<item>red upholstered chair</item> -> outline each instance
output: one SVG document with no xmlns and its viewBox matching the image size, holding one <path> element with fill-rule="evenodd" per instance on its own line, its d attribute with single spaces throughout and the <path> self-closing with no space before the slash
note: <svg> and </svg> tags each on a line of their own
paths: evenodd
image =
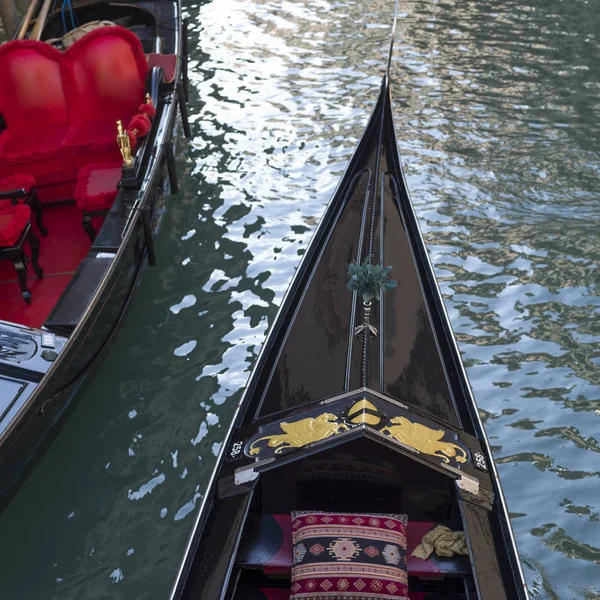
<svg viewBox="0 0 600 600">
<path fill-rule="evenodd" d="M 15 197 L 18 202 L 30 206 L 35 216 L 38 229 L 44 236 L 48 235 L 48 230 L 44 227 L 42 219 L 42 208 L 36 193 L 36 179 L 30 175 L 19 174 L 6 177 L 0 179 L 0 208 L 8 206 Z"/>
<path fill-rule="evenodd" d="M 117 187 L 122 177 L 122 160 L 117 163 L 92 164 L 85 167 L 79 172 L 77 187 L 75 193 L 75 200 L 78 207 L 83 213 L 82 226 L 93 242 L 97 234 L 92 225 L 92 217 L 105 217 L 113 203 L 118 191 Z"/>
<path fill-rule="evenodd" d="M 31 211 L 30 207 L 24 204 L 19 204 L 16 198 L 7 205 L 3 202 L 0 206 L 0 259 L 7 259 L 12 261 L 15 267 L 23 299 L 29 304 L 31 300 L 31 294 L 27 286 L 27 267 L 29 260 L 23 249 L 24 242 L 27 240 L 31 248 L 31 260 L 33 268 L 38 278 L 43 278 L 43 271 L 38 262 L 40 243 L 31 230 L 30 221 Z"/>
<path fill-rule="evenodd" d="M 19 40 L 0 44 L 0 110 L 5 126 L 0 133 L 0 177 L 21 173 L 33 175 L 39 185 L 51 184 L 69 178 L 74 179 L 74 173 L 66 173 L 65 149 L 61 146 L 69 125 L 69 118 L 62 80 L 65 70 L 63 55 L 50 45 L 38 41 Z"/>
<path fill-rule="evenodd" d="M 140 40 L 133 32 L 118 26 L 111 26 L 92 31 L 70 46 L 64 54 L 70 63 L 74 92 L 69 101 L 71 123 L 65 142 L 66 146 L 74 151 L 76 167 L 80 168 L 91 163 L 101 163 L 119 159 L 120 155 L 116 141 L 116 122 L 119 118 L 124 123 L 128 123 L 144 100 L 146 74 L 148 69 L 147 63 Z"/>
</svg>

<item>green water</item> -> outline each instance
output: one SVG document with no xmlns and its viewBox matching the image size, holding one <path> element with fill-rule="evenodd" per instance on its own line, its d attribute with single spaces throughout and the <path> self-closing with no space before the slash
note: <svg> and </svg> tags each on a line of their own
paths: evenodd
<svg viewBox="0 0 600 600">
<path fill-rule="evenodd" d="M 181 192 L 169 200 L 157 244 L 158 266 L 146 271 L 121 332 L 100 372 L 55 442 L 0 518 L 0 599 L 160 599 L 168 596 L 202 493 L 251 366 L 302 253 L 349 158 L 376 99 L 385 59 L 393 2 L 216 0 L 185 8 L 191 20 L 191 118 L 194 141 L 181 143 L 178 164 Z M 448 0 L 403 3 L 393 67 L 393 94 L 400 147 L 412 195 L 468 371 L 495 452 L 532 597 L 567 600 L 600 598 L 599 487 L 600 341 L 598 281 L 600 208 L 597 195 L 600 160 L 599 49 L 600 11 L 584 0 L 504 2 Z"/>
</svg>

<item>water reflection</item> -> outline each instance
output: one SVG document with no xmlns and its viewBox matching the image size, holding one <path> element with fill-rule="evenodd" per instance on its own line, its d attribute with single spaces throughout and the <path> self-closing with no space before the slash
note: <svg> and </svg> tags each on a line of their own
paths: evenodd
<svg viewBox="0 0 600 600">
<path fill-rule="evenodd" d="M 376 98 L 385 56 L 392 8 L 390 2 L 222 0 L 186 7 L 191 20 L 192 144 L 182 144 L 178 163 L 182 192 L 170 201 L 158 244 L 159 266 L 146 272 L 120 337 L 99 376 L 53 446 L 1 518 L 2 598 L 165 598 L 212 467 L 251 366 L 295 268 L 354 147 Z M 499 465 L 532 597 L 567 600 L 598 597 L 598 447 L 600 359 L 597 278 L 599 257 L 597 183 L 599 162 L 598 41 L 599 15 L 586 0 L 508 2 L 441 0 L 429 3 L 403 3 L 393 70 L 393 89 L 399 140 L 410 188 L 467 368 Z"/>
</svg>

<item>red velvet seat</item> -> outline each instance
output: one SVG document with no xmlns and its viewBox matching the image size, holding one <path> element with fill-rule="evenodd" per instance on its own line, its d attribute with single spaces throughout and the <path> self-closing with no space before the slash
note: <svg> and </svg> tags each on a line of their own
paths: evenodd
<svg viewBox="0 0 600 600">
<path fill-rule="evenodd" d="M 97 29 L 86 35 L 69 47 L 64 54 L 71 68 L 71 79 L 74 89 L 73 97 L 70 103 L 71 123 L 65 139 L 65 147 L 72 150 L 77 170 L 88 164 L 119 160 L 120 154 L 116 141 L 116 121 L 120 119 L 125 125 L 137 111 L 138 106 L 144 101 L 145 80 L 148 67 L 141 43 L 135 34 L 121 27 L 106 27 Z"/>
<path fill-rule="evenodd" d="M 62 54 L 50 45 L 35 41 L 11 41 L 0 45 L 0 110 L 6 126 L 0 133 L 0 178 L 22 172 L 36 178 L 39 187 L 75 178 L 62 143 L 69 125 L 69 117 L 63 83 L 65 71 Z"/>
<path fill-rule="evenodd" d="M 21 204 L 7 206 L 3 204 L 0 208 L 0 247 L 13 247 L 19 239 L 30 220 L 31 210 L 28 206 Z"/>
<path fill-rule="evenodd" d="M 91 222 L 92 217 L 104 217 L 113 203 L 118 191 L 117 187 L 122 177 L 121 160 L 117 163 L 92 164 L 85 167 L 79 172 L 77 187 L 75 193 L 75 200 L 78 207 L 83 213 L 82 226 L 93 242 L 96 235 Z"/>
<path fill-rule="evenodd" d="M 164 80 L 169 83 L 173 81 L 175 77 L 177 65 L 177 55 L 173 54 L 164 54 L 152 53 L 147 55 L 147 61 L 150 70 L 155 67 L 161 67 L 164 72 Z"/>
<path fill-rule="evenodd" d="M 22 189 L 26 194 L 30 194 L 36 185 L 36 181 L 34 177 L 24 174 L 17 174 L 1 178 L 0 179 L 0 195 L 5 192 L 9 192 Z"/>
<path fill-rule="evenodd" d="M 133 32 L 118 26 L 97 29 L 84 36 L 63 53 L 45 43 L 33 41 L 13 41 L 0 45 L 0 111 L 6 127 L 0 131 L 0 178 L 20 173 L 33 176 L 37 182 L 38 196 L 43 202 L 73 198 L 78 171 L 87 164 L 120 161 L 121 157 L 116 140 L 116 120 L 127 124 L 144 101 L 145 81 L 148 65 L 140 41 Z"/>
<path fill-rule="evenodd" d="M 37 191 L 37 186 L 35 178 L 29 175 L 23 174 L 16 174 L 4 178 L 0 178 L 0 208 L 7 207 L 16 203 L 21 203 L 25 204 L 31 208 L 35 215 L 38 228 L 42 235 L 47 235 L 49 231 L 43 226 L 42 212 L 42 208 L 36 193 Z"/>
</svg>

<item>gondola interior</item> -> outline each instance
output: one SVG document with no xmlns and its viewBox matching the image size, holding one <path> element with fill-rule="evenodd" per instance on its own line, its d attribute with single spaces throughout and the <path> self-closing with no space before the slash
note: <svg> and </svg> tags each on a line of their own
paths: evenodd
<svg viewBox="0 0 600 600">
<path fill-rule="evenodd" d="M 162 109 L 152 78 L 154 67 L 159 67 L 164 84 L 173 83 L 178 59 L 174 29 L 160 25 L 173 20 L 175 7 L 171 2 L 144 2 L 134 5 L 101 2 L 81 2 L 66 13 L 59 3 L 49 14 L 39 40 L 19 39 L 0 45 L 0 163 L 0 320 L 35 328 L 43 327 L 59 335 L 70 336 L 119 248 L 131 206 L 117 194 L 124 178 L 132 179 L 132 169 L 143 176 L 142 155 L 151 151 L 157 111 Z M 122 148 L 129 143 L 135 165 L 126 170 Z M 121 140 L 117 140 L 119 120 L 122 125 Z M 72 30 L 72 25 L 84 25 L 85 29 Z"/>
<path fill-rule="evenodd" d="M 440 523 L 456 531 L 463 528 L 451 480 L 438 473 L 425 470 L 409 458 L 399 458 L 394 451 L 375 441 L 359 438 L 341 445 L 263 474 L 250 508 L 235 561 L 235 590 L 230 597 L 236 600 L 281 600 L 290 596 L 291 570 L 294 562 L 291 512 L 296 511 L 311 511 L 366 516 L 376 514 L 403 514 L 408 517 L 406 562 L 410 600 L 459 599 L 475 598 L 470 564 L 466 556 L 443 558 L 435 556 L 425 561 L 410 555 L 427 532 Z"/>
</svg>

